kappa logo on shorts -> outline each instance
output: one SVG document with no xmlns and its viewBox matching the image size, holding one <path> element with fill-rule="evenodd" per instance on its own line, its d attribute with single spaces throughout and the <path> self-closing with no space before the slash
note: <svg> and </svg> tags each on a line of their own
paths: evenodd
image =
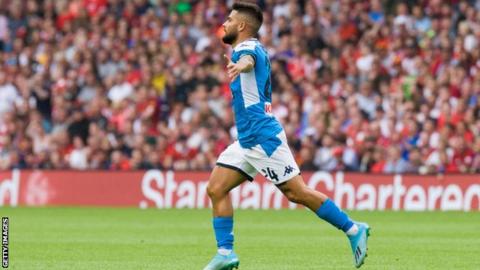
<svg viewBox="0 0 480 270">
<path fill-rule="evenodd" d="M 287 176 L 285 175 L 292 173 L 295 169 L 291 166 L 289 165 L 285 167 L 285 171 L 283 176 Z"/>
</svg>

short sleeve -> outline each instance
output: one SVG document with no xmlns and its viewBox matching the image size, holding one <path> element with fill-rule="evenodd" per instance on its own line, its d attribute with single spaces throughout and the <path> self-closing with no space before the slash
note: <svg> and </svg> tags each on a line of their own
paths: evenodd
<svg viewBox="0 0 480 270">
<path fill-rule="evenodd" d="M 255 49 L 255 45 L 246 43 L 242 44 L 240 44 L 235 50 L 233 59 L 236 61 L 237 61 L 243 56 L 248 55 L 252 56 L 256 64 L 257 60 L 257 54 Z"/>
</svg>

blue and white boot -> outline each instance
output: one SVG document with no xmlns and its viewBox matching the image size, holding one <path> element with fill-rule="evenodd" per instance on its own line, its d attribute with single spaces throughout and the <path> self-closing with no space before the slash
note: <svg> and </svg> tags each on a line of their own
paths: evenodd
<svg viewBox="0 0 480 270">
<path fill-rule="evenodd" d="M 227 270 L 238 269 L 239 265 L 239 260 L 237 255 L 232 251 L 229 255 L 222 255 L 218 253 L 214 256 L 210 262 L 203 270 Z"/>
<path fill-rule="evenodd" d="M 367 256 L 368 247 L 367 246 L 367 241 L 370 234 L 370 228 L 368 224 L 364 223 L 359 223 L 355 222 L 358 228 L 358 232 L 354 235 L 348 236 L 351 246 L 353 254 L 354 260 L 354 264 L 356 268 L 360 268 L 364 262 L 364 261 Z"/>
</svg>

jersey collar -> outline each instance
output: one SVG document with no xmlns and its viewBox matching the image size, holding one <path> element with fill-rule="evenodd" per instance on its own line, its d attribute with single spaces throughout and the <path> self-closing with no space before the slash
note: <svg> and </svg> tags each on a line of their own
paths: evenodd
<svg viewBox="0 0 480 270">
<path fill-rule="evenodd" d="M 240 45 L 241 45 L 249 41 L 256 41 L 259 39 L 255 38 L 251 37 L 253 38 L 249 38 L 237 44 L 233 49 L 234 52 Z"/>
</svg>

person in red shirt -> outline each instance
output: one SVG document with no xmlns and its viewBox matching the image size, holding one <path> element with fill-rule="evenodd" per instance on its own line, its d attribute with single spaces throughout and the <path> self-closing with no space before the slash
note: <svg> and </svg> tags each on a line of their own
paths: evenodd
<svg viewBox="0 0 480 270">
<path fill-rule="evenodd" d="M 373 153 L 373 163 L 370 168 L 370 172 L 375 173 L 383 173 L 386 162 L 385 148 L 377 147 L 376 147 Z"/>
<path fill-rule="evenodd" d="M 454 152 L 451 160 L 449 165 L 454 166 L 455 170 L 454 172 L 459 172 L 463 173 L 467 172 L 472 167 L 475 156 L 475 154 L 472 149 L 467 146 L 465 140 L 461 136 L 457 135 L 451 139 L 450 142 Z"/>
<path fill-rule="evenodd" d="M 473 150 L 475 154 L 471 169 L 470 170 L 471 173 L 480 173 L 480 137 L 477 137 L 473 147 Z"/>
</svg>

